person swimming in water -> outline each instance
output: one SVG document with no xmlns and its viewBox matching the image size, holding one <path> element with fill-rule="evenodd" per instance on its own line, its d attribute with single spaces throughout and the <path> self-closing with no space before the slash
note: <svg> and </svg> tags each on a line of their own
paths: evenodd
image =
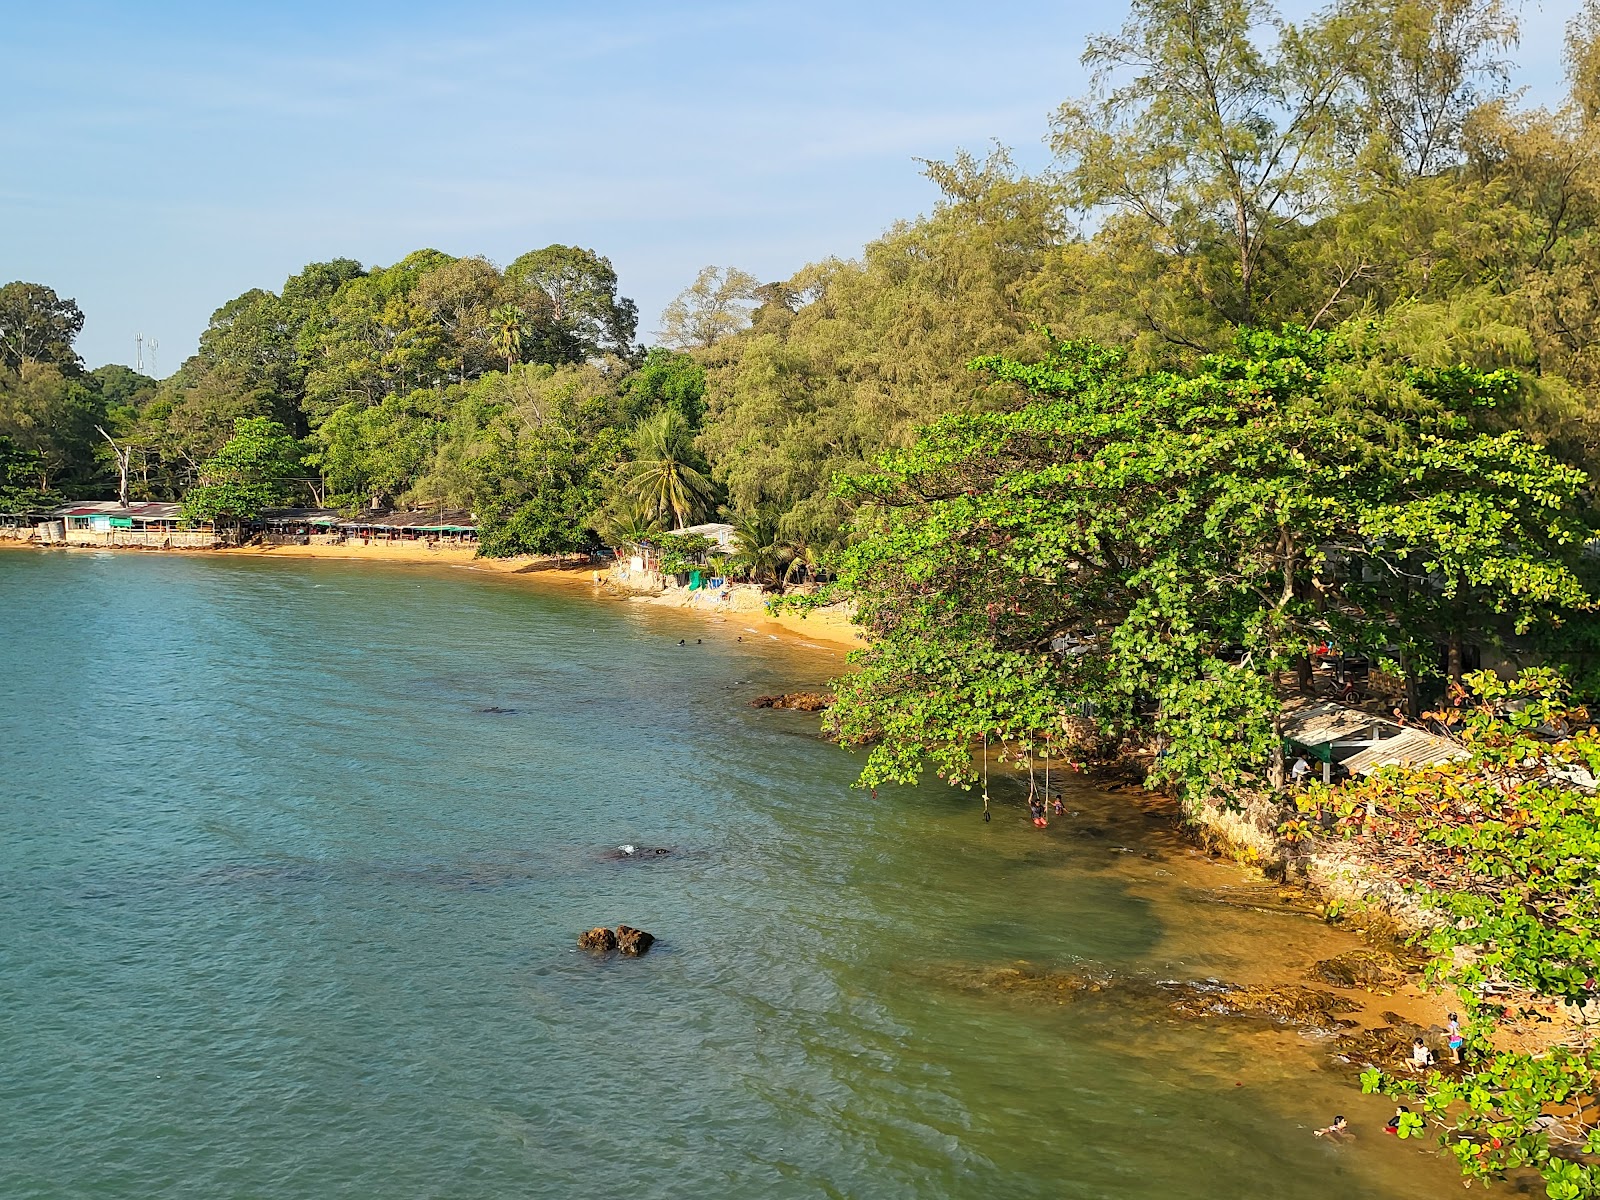
<svg viewBox="0 0 1600 1200">
<path fill-rule="evenodd" d="M 1385 1123 L 1385 1133 L 1396 1136 L 1404 1115 L 1409 1115 L 1410 1111 L 1408 1107 L 1402 1105 L 1397 1107 L 1395 1114 Z"/>
<path fill-rule="evenodd" d="M 1346 1117 L 1342 1115 L 1336 1115 L 1330 1125 L 1313 1131 L 1314 1136 L 1321 1137 L 1326 1136 L 1338 1140 L 1348 1135 L 1348 1123 Z"/>
</svg>

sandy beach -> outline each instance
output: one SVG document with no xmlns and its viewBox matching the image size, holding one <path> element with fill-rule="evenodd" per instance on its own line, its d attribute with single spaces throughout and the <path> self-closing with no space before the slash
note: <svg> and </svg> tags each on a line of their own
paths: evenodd
<svg viewBox="0 0 1600 1200">
<path fill-rule="evenodd" d="M 766 606 L 771 597 L 752 585 L 733 585 L 724 601 L 712 592 L 672 588 L 663 593 L 632 593 L 606 583 L 606 571 L 589 562 L 546 556 L 481 558 L 471 546 L 432 547 L 421 541 L 333 545 L 257 545 L 201 550 L 156 550 L 118 549 L 117 553 L 190 554 L 240 557 L 361 561 L 397 564 L 445 566 L 517 577 L 535 585 L 578 589 L 636 603 L 656 605 L 692 613 L 708 621 L 742 622 L 747 629 L 854 649 L 863 646 L 860 630 L 849 619 L 843 605 L 807 613 L 771 613 Z M 0 539 L 0 547 L 31 549 L 104 550 L 99 547 L 40 547 L 24 542 Z"/>
</svg>

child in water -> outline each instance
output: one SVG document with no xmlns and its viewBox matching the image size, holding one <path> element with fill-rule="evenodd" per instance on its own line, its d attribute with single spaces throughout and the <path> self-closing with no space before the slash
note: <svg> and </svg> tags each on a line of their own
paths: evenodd
<svg viewBox="0 0 1600 1200">
<path fill-rule="evenodd" d="M 1461 1031 L 1458 1015 L 1452 1012 L 1448 1016 L 1448 1045 L 1456 1064 L 1460 1064 L 1462 1060 L 1461 1050 L 1464 1040 Z"/>
<path fill-rule="evenodd" d="M 1321 1137 L 1327 1136 L 1338 1141 L 1348 1134 L 1348 1123 L 1346 1117 L 1342 1115 L 1336 1115 L 1331 1124 L 1326 1127 L 1320 1128 L 1314 1131 L 1314 1136 Z"/>
<path fill-rule="evenodd" d="M 1029 808 L 1033 823 L 1037 827 L 1044 828 L 1047 824 L 1044 803 L 1036 798 L 1032 798 L 1029 802 Z"/>
<path fill-rule="evenodd" d="M 1409 1109 L 1403 1105 L 1397 1107 L 1395 1113 L 1388 1121 L 1385 1126 L 1385 1133 L 1396 1136 L 1403 1116 L 1409 1114 Z"/>
</svg>

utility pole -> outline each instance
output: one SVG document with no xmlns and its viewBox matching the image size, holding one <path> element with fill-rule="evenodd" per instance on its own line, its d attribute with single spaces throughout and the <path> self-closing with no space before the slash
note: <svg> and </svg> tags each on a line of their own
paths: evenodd
<svg viewBox="0 0 1600 1200">
<path fill-rule="evenodd" d="M 142 333 L 135 333 L 136 353 L 136 359 L 135 370 L 142 374 L 143 372 L 143 361 L 142 357 L 143 339 Z"/>
</svg>

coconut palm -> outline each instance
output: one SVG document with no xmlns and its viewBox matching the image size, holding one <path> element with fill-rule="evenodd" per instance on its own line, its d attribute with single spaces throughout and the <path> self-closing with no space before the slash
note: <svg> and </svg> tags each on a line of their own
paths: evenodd
<svg viewBox="0 0 1600 1200">
<path fill-rule="evenodd" d="M 732 522 L 738 548 L 729 561 L 730 568 L 747 574 L 752 581 L 759 583 L 768 580 L 779 585 L 794 554 L 794 550 L 780 534 L 780 516 L 771 507 L 763 506 L 751 512 L 736 515 Z"/>
<path fill-rule="evenodd" d="M 595 522 L 596 531 L 604 543 L 614 549 L 636 546 L 662 531 L 662 520 L 642 504 L 624 497 L 618 497 L 597 515 Z"/>
<path fill-rule="evenodd" d="M 493 324 L 493 345 L 496 351 L 504 355 L 507 363 L 506 369 L 508 376 L 516 359 L 520 357 L 526 318 L 525 311 L 516 305 L 502 304 L 490 313 Z"/>
<path fill-rule="evenodd" d="M 626 493 L 641 504 L 648 513 L 662 520 L 672 519 L 675 529 L 682 529 L 694 518 L 705 511 L 715 490 L 713 483 L 702 472 L 704 461 L 693 447 L 692 431 L 682 415 L 676 409 L 666 409 L 641 422 L 633 433 L 634 461 L 627 467 Z"/>
</svg>

